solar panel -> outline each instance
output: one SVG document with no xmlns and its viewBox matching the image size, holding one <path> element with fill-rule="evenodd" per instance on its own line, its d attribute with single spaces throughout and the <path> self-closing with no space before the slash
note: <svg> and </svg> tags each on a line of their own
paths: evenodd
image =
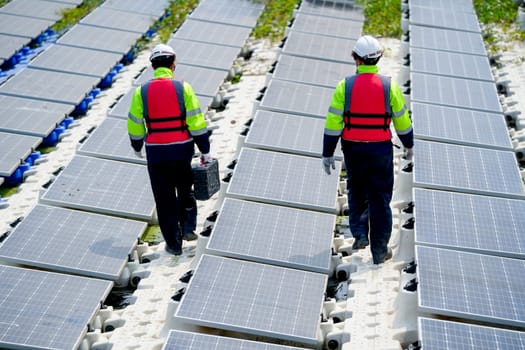
<svg viewBox="0 0 525 350">
<path fill-rule="evenodd" d="M 463 79 L 433 75 L 411 72 L 411 101 L 434 104 L 491 112 L 501 112 L 502 109 L 495 84 L 491 82 Z"/>
<path fill-rule="evenodd" d="M 245 145 L 251 147 L 317 157 L 321 157 L 323 144 L 324 120 L 316 118 L 302 117 L 302 116 L 259 110 L 256 113 L 245 141 Z M 342 153 L 338 146 L 335 154 L 337 159 L 342 160 Z M 279 128 L 274 127 L 279 124 Z"/>
<path fill-rule="evenodd" d="M 27 38 L 10 35 L 0 34 L 0 59 L 8 59 L 10 58 L 31 41 Z"/>
<path fill-rule="evenodd" d="M 353 62 L 346 63 L 332 62 L 293 56 L 287 55 L 280 55 L 273 73 L 273 78 L 282 80 L 286 80 L 295 82 L 334 88 L 340 80 L 347 76 L 354 74 L 356 68 Z"/>
<path fill-rule="evenodd" d="M 341 163 L 337 161 L 333 176 L 327 176 L 322 168 L 320 159 L 252 149 L 242 147 L 238 161 L 226 193 L 233 197 L 289 206 L 305 209 L 310 209 L 334 213 L 336 209 L 336 199 Z"/>
<path fill-rule="evenodd" d="M 97 27 L 81 24 L 77 24 L 60 37 L 57 41 L 59 44 L 105 51 L 123 54 L 126 54 L 132 47 L 140 36 L 138 33 L 108 28 Z"/>
<path fill-rule="evenodd" d="M 113 9 L 127 12 L 143 14 L 150 15 L 158 17 L 162 16 L 169 4 L 169 0 L 144 0 L 131 2 L 127 0 L 106 0 L 100 7 Z"/>
<path fill-rule="evenodd" d="M 454 11 L 462 11 L 466 12 L 475 13 L 475 11 L 471 0 L 463 0 L 459 1 L 455 0 L 434 0 L 430 2 L 426 0 L 411 0 L 409 3 L 409 8 L 411 9 L 415 7 L 422 7 L 426 8 L 447 10 Z"/>
<path fill-rule="evenodd" d="M 505 325 L 524 327 L 525 323 L 525 282 L 522 277 L 525 272 L 525 260 L 513 259 L 421 246 L 416 246 L 416 250 L 418 289 L 418 305 L 421 312 Z"/>
<path fill-rule="evenodd" d="M 219 6 L 220 9 L 224 9 L 226 7 L 235 7 L 246 8 L 257 9 L 260 11 L 264 10 L 265 4 L 257 0 L 202 0 L 199 2 L 199 6 Z"/>
<path fill-rule="evenodd" d="M 172 329 L 169 333 L 166 341 L 163 347 L 163 350 L 200 350 L 204 349 L 225 350 L 237 349 L 240 350 L 300 350 L 301 348 L 280 345 L 261 342 L 257 342 L 244 339 L 229 338 L 220 336 L 174 330 Z"/>
<path fill-rule="evenodd" d="M 40 19 L 32 18 L 0 13 L 0 33 L 10 35 L 21 36 L 32 39 L 37 37 L 47 29 L 54 24 L 55 21 L 46 19 Z"/>
<path fill-rule="evenodd" d="M 78 153 L 82 154 L 106 159 L 122 161 L 146 165 L 146 159 L 137 157 L 132 149 L 127 129 L 127 121 L 117 118 L 106 118 L 89 136 L 82 144 L 78 150 Z"/>
<path fill-rule="evenodd" d="M 335 18 L 299 12 L 294 16 L 291 29 L 295 31 L 326 35 L 325 36 L 358 39 L 361 34 L 363 23 L 362 21 L 344 19 L 340 18 Z"/>
<path fill-rule="evenodd" d="M 318 333 L 321 309 L 325 291 L 327 277 L 323 274 L 213 256 L 203 254 L 174 316 L 181 321 L 198 325 L 299 342 L 318 345 Z"/>
<path fill-rule="evenodd" d="M 0 176 L 8 177 L 13 173 L 37 146 L 42 142 L 42 138 L 34 136 L 25 135 L 0 132 L 0 148 L 3 152 L 0 152 Z"/>
<path fill-rule="evenodd" d="M 0 112 L 2 116 L 0 119 L 0 131 L 4 131 L 24 134 L 36 136 L 45 137 L 50 134 L 53 129 L 74 109 L 74 105 L 48 102 L 31 99 L 22 98 L 10 96 L 0 96 Z"/>
<path fill-rule="evenodd" d="M 473 55 L 423 49 L 413 47 L 410 50 L 410 71 L 416 72 L 440 75 L 477 80 L 494 81 L 488 57 L 484 56 Z"/>
<path fill-rule="evenodd" d="M 414 164 L 418 164 L 414 167 L 414 186 L 419 187 L 455 191 L 468 193 L 521 199 L 525 198 L 525 192 L 514 152 L 487 149 L 416 140 L 414 156 Z"/>
<path fill-rule="evenodd" d="M 414 192 L 415 212 L 415 242 L 420 244 L 508 257 L 525 259 L 525 239 L 522 234 L 525 223 L 525 216 L 518 213 L 525 213 L 525 201 L 510 199 L 422 189 L 415 188 Z"/>
<path fill-rule="evenodd" d="M 68 3 L 72 4 L 77 5 L 81 4 L 83 0 L 48 0 L 46 1 L 62 2 Z"/>
<path fill-rule="evenodd" d="M 31 67 L 45 70 L 56 71 L 93 76 L 100 78 L 104 78 L 110 71 L 122 58 L 122 54 L 113 53 L 96 50 L 60 45 L 52 45 L 32 60 L 29 66 Z"/>
<path fill-rule="evenodd" d="M 328 274 L 330 269 L 331 249 L 335 224 L 335 216 L 328 214 L 284 207 L 226 198 L 223 203 L 212 233 L 207 246 L 208 252 L 223 256 L 241 259 Z"/>
<path fill-rule="evenodd" d="M 40 198 L 41 203 L 91 211 L 95 212 L 151 221 L 155 207 L 153 196 L 149 183 L 149 179 L 146 167 L 142 165 L 107 160 L 76 155 L 57 177 Z"/>
<path fill-rule="evenodd" d="M 0 12 L 13 15 L 34 18 L 44 19 L 56 21 L 62 17 L 61 11 L 74 7 L 70 4 L 49 1 L 33 0 L 25 0 L 23 1 L 11 1 L 1 7 L 0 8 Z"/>
<path fill-rule="evenodd" d="M 506 150 L 512 149 L 512 144 L 509 136 L 506 122 L 503 115 L 498 113 L 480 112 L 476 111 L 425 104 L 415 102 L 411 104 L 412 115 L 417 126 L 414 129 L 414 136 L 421 139 L 473 146 Z"/>
<path fill-rule="evenodd" d="M 272 79 L 269 83 L 259 106 L 262 109 L 278 112 L 289 113 L 324 119 L 329 108 L 334 90 L 333 88 L 322 87 Z"/>
<path fill-rule="evenodd" d="M 100 79 L 96 77 L 84 76 L 75 74 L 34 69 L 28 67 L 19 72 L 0 86 L 0 95 L 16 96 L 21 97 L 28 97 L 40 100 L 77 105 L 81 102 L 92 89 L 99 83 Z"/>
<path fill-rule="evenodd" d="M 229 71 L 240 52 L 240 48 L 207 43 L 197 42 L 177 38 L 173 38 L 168 41 L 168 44 L 174 49 L 177 54 L 177 62 L 197 66 L 217 69 Z"/>
<path fill-rule="evenodd" d="M 327 17 L 331 17 L 364 21 L 363 9 L 352 1 L 348 2 L 341 2 L 330 0 L 306 0 L 301 2 L 298 11 L 300 13 L 309 13 Z"/>
<path fill-rule="evenodd" d="M 223 70 L 193 66 L 184 64 L 177 64 L 174 73 L 176 78 L 181 79 L 189 83 L 192 87 L 196 94 L 213 97 L 217 95 L 219 88 L 227 77 L 228 73 Z M 152 67 L 148 67 L 134 82 L 134 85 L 140 85 L 148 81 L 153 78 L 153 71 Z"/>
<path fill-rule="evenodd" d="M 12 263 L 49 269 L 55 271 L 115 280 L 119 278 L 138 239 L 146 229 L 147 223 L 97 214 L 83 212 L 41 205 L 37 205 L 29 213 L 16 227 L 0 248 L 0 259 Z"/>
<path fill-rule="evenodd" d="M 87 15 L 78 23 L 89 25 L 120 30 L 129 31 L 137 33 L 144 34 L 152 25 L 155 22 L 156 18 L 152 16 L 116 10 L 108 8 L 99 7 Z"/>
<path fill-rule="evenodd" d="M 34 349 L 74 349 L 78 348 L 87 330 L 86 325 L 93 317 L 108 294 L 112 286 L 112 282 L 108 281 L 20 268 L 16 267 L 0 265 L 0 294 L 2 298 L 0 305 L 0 347 L 5 348 Z"/>
<path fill-rule="evenodd" d="M 253 5 L 244 6 L 244 4 L 248 4 L 250 1 L 238 1 L 232 2 L 218 1 L 208 1 L 206 2 L 202 2 L 188 15 L 187 19 L 196 19 L 205 21 L 229 24 L 251 28 L 255 26 L 262 9 L 263 3 L 256 7 Z"/>
<path fill-rule="evenodd" d="M 433 27 L 480 33 L 481 31 L 476 14 L 472 12 L 457 11 L 453 11 L 449 8 L 445 9 L 432 9 L 415 6 L 410 7 L 410 15 L 409 19 L 410 23 L 423 26 Z"/>
<path fill-rule="evenodd" d="M 439 350 L 443 349 L 454 350 L 481 350 L 504 349 L 518 349 L 525 348 L 525 333 L 521 332 L 491 327 L 427 318 L 418 318 L 419 337 L 423 349 L 428 350 Z"/>
<path fill-rule="evenodd" d="M 193 20 L 189 17 L 176 31 L 173 37 L 176 38 L 217 44 L 238 47 L 243 47 L 252 30 L 252 28 L 220 23 L 215 23 L 199 20 Z"/>
<path fill-rule="evenodd" d="M 282 49 L 282 53 L 301 57 L 314 58 L 320 60 L 347 63 L 354 62 L 351 53 L 356 41 L 355 39 L 339 38 L 332 38 L 328 39 L 326 36 L 310 33 L 304 33 L 292 30 L 287 36 Z"/>
<path fill-rule="evenodd" d="M 411 47 L 415 47 L 445 51 L 486 56 L 487 53 L 483 41 L 481 34 L 461 31 L 427 27 L 414 25 L 409 25 L 410 45 Z"/>
</svg>

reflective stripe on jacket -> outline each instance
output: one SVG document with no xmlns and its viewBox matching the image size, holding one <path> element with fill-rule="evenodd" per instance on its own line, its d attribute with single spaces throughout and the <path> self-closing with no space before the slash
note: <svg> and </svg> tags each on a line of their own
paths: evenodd
<svg viewBox="0 0 525 350">
<path fill-rule="evenodd" d="M 392 111 L 390 104 L 390 78 L 378 74 L 366 73 L 349 77 L 345 79 L 345 90 L 344 127 L 342 135 L 343 140 L 354 141 L 366 141 L 370 142 L 379 141 L 386 141 L 391 139 L 390 126 Z"/>
<path fill-rule="evenodd" d="M 184 104 L 184 91 L 183 82 L 174 79 L 160 78 L 149 81 L 141 86 L 141 94 L 143 105 L 143 116 L 146 122 L 147 129 L 146 144 L 162 144 L 181 143 L 190 141 L 191 137 L 188 131 L 186 123 L 186 110 Z"/>
</svg>

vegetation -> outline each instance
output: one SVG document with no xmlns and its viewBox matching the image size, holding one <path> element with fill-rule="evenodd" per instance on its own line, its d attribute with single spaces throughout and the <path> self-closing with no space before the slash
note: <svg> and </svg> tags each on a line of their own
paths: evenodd
<svg viewBox="0 0 525 350">
<path fill-rule="evenodd" d="M 52 28 L 55 32 L 59 33 L 69 28 L 75 24 L 81 19 L 101 4 L 105 0 L 84 0 L 78 7 L 66 9 L 62 10 L 62 18 L 54 24 Z"/>
<path fill-rule="evenodd" d="M 162 42 L 166 42 L 174 31 L 183 23 L 188 13 L 189 13 L 196 7 L 200 0 L 171 0 L 167 11 L 168 11 L 170 15 L 165 17 L 158 22 L 154 27 L 157 31 L 159 38 Z"/>
<path fill-rule="evenodd" d="M 519 4 L 512 0 L 494 0 L 490 1 L 482 0 L 474 0 L 473 3 L 479 20 L 483 27 L 484 38 L 488 48 L 489 52 L 494 53 L 506 49 L 509 44 L 515 41 L 521 41 L 525 40 L 525 32 L 520 29 L 516 22 Z"/>
<path fill-rule="evenodd" d="M 4 6 L 5 4 L 9 2 L 9 0 L 0 0 L 0 7 Z"/>
<path fill-rule="evenodd" d="M 293 11 L 301 0 L 267 0 L 265 9 L 259 18 L 257 23 L 253 31 L 253 36 L 257 39 L 266 38 L 274 42 L 278 42 L 283 39 L 286 27 L 293 16 Z"/>
<path fill-rule="evenodd" d="M 365 21 L 363 27 L 363 33 L 372 35 L 378 37 L 387 37 L 400 38 L 402 34 L 401 25 L 401 0 L 357 0 L 357 3 L 364 8 Z"/>
</svg>

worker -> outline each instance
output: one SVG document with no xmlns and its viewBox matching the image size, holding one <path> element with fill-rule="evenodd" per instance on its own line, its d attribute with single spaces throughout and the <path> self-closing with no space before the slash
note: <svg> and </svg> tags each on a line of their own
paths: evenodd
<svg viewBox="0 0 525 350">
<path fill-rule="evenodd" d="M 340 81 L 336 86 L 326 118 L 323 143 L 322 164 L 327 174 L 331 173 L 330 169 L 336 169 L 333 154 L 340 138 L 347 175 L 349 224 L 354 240 L 352 248 L 355 250 L 364 248 L 370 244 L 373 263 L 380 264 L 392 257 L 392 252 L 388 245 L 392 228 L 392 215 L 390 204 L 392 196 L 394 179 L 392 137 L 390 127 L 391 121 L 404 149 L 404 157 L 411 161 L 413 153 L 413 133 L 411 119 L 403 96 L 398 84 L 389 77 L 378 74 L 377 64 L 383 53 L 382 47 L 376 38 L 366 35 L 358 39 L 351 53 L 357 68 L 356 74 Z M 362 215 L 368 210 L 368 232 L 363 230 Z"/>
<path fill-rule="evenodd" d="M 197 240 L 195 232 L 197 216 L 196 202 L 193 192 L 193 176 L 191 161 L 194 155 L 194 143 L 199 147 L 202 163 L 210 161 L 210 147 L 209 136 L 205 119 L 201 111 L 200 104 L 190 84 L 174 78 L 176 56 L 172 47 L 164 44 L 159 44 L 153 48 L 150 57 L 154 78 L 141 86 L 136 88 L 132 97 L 127 124 L 132 147 L 138 157 L 144 158 L 142 151 L 144 143 L 150 181 L 156 205 L 159 226 L 165 242 L 165 250 L 174 255 L 182 255 L 182 240 Z"/>
</svg>

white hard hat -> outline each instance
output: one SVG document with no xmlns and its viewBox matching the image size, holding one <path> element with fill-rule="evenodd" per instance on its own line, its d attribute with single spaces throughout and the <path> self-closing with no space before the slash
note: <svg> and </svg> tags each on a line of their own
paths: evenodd
<svg viewBox="0 0 525 350">
<path fill-rule="evenodd" d="M 369 35 L 366 35 L 359 38 L 356 43 L 353 50 L 358 56 L 364 59 L 372 59 L 381 57 L 383 50 L 378 40 L 373 37 Z"/>
<path fill-rule="evenodd" d="M 172 47 L 168 45 L 164 44 L 157 44 L 153 49 L 150 56 L 150 61 L 158 57 L 165 56 L 175 56 L 175 53 Z"/>
</svg>

